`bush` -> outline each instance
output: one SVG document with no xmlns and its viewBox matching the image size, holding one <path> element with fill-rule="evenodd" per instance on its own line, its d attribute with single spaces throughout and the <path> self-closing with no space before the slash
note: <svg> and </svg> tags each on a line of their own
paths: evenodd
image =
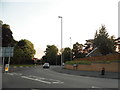
<svg viewBox="0 0 120 90">
<path fill-rule="evenodd" d="M 64 64 L 71 64 L 69 65 L 78 64 L 85 64 L 90 65 L 92 63 L 89 61 L 68 61 Z"/>
<path fill-rule="evenodd" d="M 98 63 L 109 64 L 113 62 L 120 62 L 120 60 L 109 60 L 111 61 L 107 60 L 103 60 L 93 61 L 85 61 L 87 60 L 83 61 L 84 60 L 78 61 L 79 60 L 75 61 L 68 61 L 64 64 L 71 64 L 69 65 L 78 64 L 82 64 L 89 65 L 93 63 Z"/>
</svg>

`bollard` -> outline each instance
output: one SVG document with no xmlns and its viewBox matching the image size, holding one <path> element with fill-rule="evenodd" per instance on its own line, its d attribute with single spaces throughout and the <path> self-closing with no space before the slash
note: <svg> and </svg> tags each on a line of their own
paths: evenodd
<svg viewBox="0 0 120 90">
<path fill-rule="evenodd" d="M 76 64 L 73 64 L 73 70 L 75 70 Z"/>
<path fill-rule="evenodd" d="M 76 63 L 76 71 L 78 66 Z"/>
<path fill-rule="evenodd" d="M 9 69 L 9 64 L 6 64 L 5 67 L 5 73 L 8 73 Z"/>
<path fill-rule="evenodd" d="M 79 66 L 77 64 L 73 64 L 73 70 L 77 70 L 77 66 Z"/>
<path fill-rule="evenodd" d="M 103 67 L 101 71 L 101 75 L 105 75 L 105 68 Z"/>
</svg>

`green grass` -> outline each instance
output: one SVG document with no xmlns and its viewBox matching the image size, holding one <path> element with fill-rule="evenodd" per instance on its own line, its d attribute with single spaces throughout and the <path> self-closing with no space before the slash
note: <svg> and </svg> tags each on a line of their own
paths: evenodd
<svg viewBox="0 0 120 90">
<path fill-rule="evenodd" d="M 91 63 L 109 63 L 107 64 L 114 62 L 120 62 L 120 60 L 109 60 L 111 61 L 107 60 L 97 60 L 99 61 L 95 61 Z"/>
<path fill-rule="evenodd" d="M 72 64 L 70 65 L 77 64 L 81 64 L 90 65 L 92 63 L 89 61 L 68 61 L 64 64 Z"/>
<path fill-rule="evenodd" d="M 71 64 L 69 65 L 78 64 L 82 64 L 89 65 L 93 63 L 97 63 L 102 64 L 100 63 L 105 64 L 109 64 L 113 62 L 120 62 L 120 60 L 109 60 L 111 61 L 107 60 L 103 60 L 93 61 L 83 61 L 85 60 L 80 61 L 76 60 L 77 61 L 68 61 L 64 64 Z"/>
</svg>

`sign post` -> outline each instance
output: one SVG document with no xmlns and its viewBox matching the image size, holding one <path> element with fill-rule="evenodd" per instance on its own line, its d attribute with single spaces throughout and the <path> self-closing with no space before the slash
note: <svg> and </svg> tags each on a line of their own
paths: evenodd
<svg viewBox="0 0 120 90">
<path fill-rule="evenodd" d="M 3 62 L 2 69 L 3 67 L 2 72 L 4 69 L 4 61 L 5 57 L 3 55 Z"/>
<path fill-rule="evenodd" d="M 8 72 L 9 70 L 10 61 L 10 57 L 14 57 L 13 56 L 14 47 L 0 47 L 0 57 L 4 58 L 3 59 L 3 70 L 4 68 L 4 63 L 5 57 L 8 57 L 8 64 L 5 65 L 5 72 Z"/>
</svg>

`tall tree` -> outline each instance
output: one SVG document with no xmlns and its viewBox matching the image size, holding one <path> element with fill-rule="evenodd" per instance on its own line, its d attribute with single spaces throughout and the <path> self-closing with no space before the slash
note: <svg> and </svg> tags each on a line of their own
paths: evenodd
<svg viewBox="0 0 120 90">
<path fill-rule="evenodd" d="M 85 49 L 84 47 L 84 53 L 86 53 L 86 54 L 92 51 L 93 47 L 93 39 L 86 40 L 86 43 L 84 45 Z"/>
<path fill-rule="evenodd" d="M 46 57 L 45 62 L 47 62 L 53 65 L 55 65 L 57 61 L 58 48 L 54 45 L 47 45 L 46 52 L 45 50 L 45 55 Z"/>
<path fill-rule="evenodd" d="M 31 61 L 35 54 L 35 52 L 34 45 L 29 41 L 25 39 L 22 40 L 19 41 L 19 43 L 18 41 L 15 47 L 14 52 L 13 63 L 20 64 L 30 63 L 33 61 Z"/>
<path fill-rule="evenodd" d="M 64 58 L 64 62 L 69 61 L 71 60 L 72 56 L 72 50 L 68 47 L 66 47 L 63 52 Z"/>
<path fill-rule="evenodd" d="M 85 56 L 83 52 L 83 44 L 79 44 L 77 41 L 73 46 L 73 50 L 72 50 L 74 58 L 81 58 Z"/>
<path fill-rule="evenodd" d="M 2 27 L 3 23 L 0 19 L 0 47 L 2 47 Z"/>
<path fill-rule="evenodd" d="M 94 42 L 94 46 L 97 47 L 98 47 L 98 48 L 101 53 L 101 54 L 105 55 L 110 53 L 114 53 L 115 49 L 114 44 L 114 40 L 110 38 L 109 37 L 108 32 L 107 34 L 106 28 L 103 24 L 99 30 L 99 31 L 100 32 L 95 34 Z"/>
<path fill-rule="evenodd" d="M 15 45 L 15 41 L 12 35 L 12 31 L 10 30 L 10 26 L 6 24 L 3 24 L 2 27 L 2 47 L 14 46 Z"/>
</svg>

